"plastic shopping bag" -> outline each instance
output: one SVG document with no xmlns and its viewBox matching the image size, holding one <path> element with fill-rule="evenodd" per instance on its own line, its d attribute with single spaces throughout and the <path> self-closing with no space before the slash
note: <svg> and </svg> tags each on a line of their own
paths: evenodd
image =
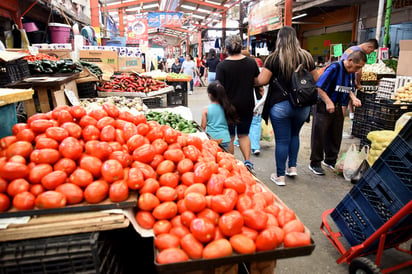
<svg viewBox="0 0 412 274">
<path fill-rule="evenodd" d="M 362 150 L 359 153 L 355 144 L 352 144 L 348 150 L 346 154 L 346 155 L 343 168 L 343 173 L 345 180 L 350 181 L 351 181 L 352 177 L 355 175 L 359 167 L 364 160 L 367 159 L 369 152 L 369 146 L 363 146 Z"/>
<path fill-rule="evenodd" d="M 194 80 L 194 86 L 198 87 L 199 85 L 200 87 L 200 83 L 199 78 L 197 75 Z"/>
<path fill-rule="evenodd" d="M 272 140 L 273 142 L 274 136 L 273 129 L 271 124 L 269 120 L 267 124 L 263 122 L 261 128 L 262 132 L 261 136 L 262 140 L 271 142 Z"/>
</svg>

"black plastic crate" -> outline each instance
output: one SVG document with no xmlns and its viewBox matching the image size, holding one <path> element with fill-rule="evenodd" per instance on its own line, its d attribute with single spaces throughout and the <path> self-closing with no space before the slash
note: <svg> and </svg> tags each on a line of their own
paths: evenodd
<svg viewBox="0 0 412 274">
<path fill-rule="evenodd" d="M 29 68 L 28 63 L 26 60 L 21 59 L 8 62 L 0 62 L 0 87 L 2 87 L 6 85 L 14 82 L 19 81 L 29 76 L 30 76 L 30 72 Z"/>
<path fill-rule="evenodd" d="M 157 97 L 146 98 L 142 99 L 144 105 L 145 105 L 149 108 L 157 108 L 164 107 L 164 100 L 163 96 L 155 96 Z"/>
<path fill-rule="evenodd" d="M 186 91 L 187 93 L 188 87 L 188 82 L 182 82 L 168 81 L 167 84 L 169 86 L 173 86 L 175 91 L 179 90 Z"/>
<path fill-rule="evenodd" d="M 79 98 L 95 98 L 98 96 L 97 91 L 97 82 L 85 82 L 83 83 L 78 83 L 77 86 L 78 94 Z"/>
<path fill-rule="evenodd" d="M 28 240 L 8 242 L 0 244 L 0 273 L 4 274 L 19 273 L 60 273 L 121 273 L 121 267 L 116 259 L 116 254 L 112 248 L 112 244 L 108 237 L 106 232 L 93 232 L 91 233 L 86 233 Z"/>
<path fill-rule="evenodd" d="M 412 111 L 412 104 L 394 104 L 393 101 L 388 100 L 384 99 L 379 99 L 381 100 L 366 101 L 366 115 L 368 118 L 368 122 L 373 122 L 377 125 L 382 127 L 382 129 L 393 130 L 396 122 L 404 113 Z"/>
<path fill-rule="evenodd" d="M 412 119 L 408 119 L 410 120 L 407 122 L 399 133 L 399 137 L 400 135 L 411 147 L 412 145 Z"/>
<path fill-rule="evenodd" d="M 167 95 L 167 106 L 188 106 L 188 92 L 181 89 L 177 89 L 173 92 L 169 92 Z"/>
</svg>

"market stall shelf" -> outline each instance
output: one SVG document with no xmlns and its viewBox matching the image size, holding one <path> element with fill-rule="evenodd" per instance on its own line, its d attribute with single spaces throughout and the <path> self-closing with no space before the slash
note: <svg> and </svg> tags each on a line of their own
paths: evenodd
<svg viewBox="0 0 412 274">
<path fill-rule="evenodd" d="M 168 86 L 170 87 L 163 88 L 156 91 L 152 91 L 147 93 L 141 92 L 108 92 L 100 91 L 97 93 L 99 97 L 119 96 L 132 97 L 143 97 L 143 98 L 156 96 L 166 94 L 170 92 L 173 92 L 173 86 Z"/>
<path fill-rule="evenodd" d="M 80 212 L 93 211 L 113 209 L 118 209 L 131 208 L 136 206 L 137 202 L 137 193 L 131 193 L 128 199 L 122 202 L 114 203 L 108 198 L 101 202 L 97 204 L 90 204 L 86 202 L 81 203 L 73 205 L 69 205 L 61 208 L 39 209 L 28 210 L 20 211 L 12 208 L 6 212 L 0 213 L 0 218 L 18 217 L 29 216 L 35 216 L 49 214 L 56 214 L 71 213 Z"/>
</svg>

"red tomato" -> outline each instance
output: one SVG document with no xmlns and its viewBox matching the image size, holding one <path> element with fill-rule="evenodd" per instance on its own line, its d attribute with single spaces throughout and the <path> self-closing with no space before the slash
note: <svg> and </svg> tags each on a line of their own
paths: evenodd
<svg viewBox="0 0 412 274">
<path fill-rule="evenodd" d="M 184 194 L 185 196 L 193 192 L 202 194 L 204 197 L 206 194 L 206 186 L 204 184 L 196 183 L 187 187 Z"/>
<path fill-rule="evenodd" d="M 59 125 L 61 125 L 66 122 L 73 122 L 73 118 L 71 114 L 70 113 L 70 109 L 65 110 L 65 109 L 60 110 L 56 110 L 56 108 L 52 111 L 52 115 L 53 119 L 57 121 Z"/>
<path fill-rule="evenodd" d="M 256 247 L 257 251 L 263 251 L 275 249 L 277 246 L 281 244 L 281 242 L 276 231 L 275 232 L 275 228 L 270 227 L 270 228 L 265 229 L 258 234 L 256 241 Z"/>
<path fill-rule="evenodd" d="M 169 248 L 162 251 L 157 255 L 156 260 L 159 264 L 167 264 L 181 262 L 188 261 L 189 259 L 188 255 L 181 249 L 179 248 Z"/>
<path fill-rule="evenodd" d="M 295 219 L 288 222 L 283 226 L 283 231 L 284 229 L 285 234 L 287 234 L 291 232 L 304 232 L 305 229 L 303 223 L 299 220 Z"/>
<path fill-rule="evenodd" d="M 138 201 L 138 208 L 145 211 L 152 211 L 155 207 L 159 205 L 160 203 L 159 199 L 154 194 L 150 193 L 144 193 L 140 195 Z"/>
<path fill-rule="evenodd" d="M 50 127 L 45 132 L 47 137 L 55 140 L 59 142 L 68 137 L 69 135 L 68 131 L 65 129 L 61 127 Z"/>
<path fill-rule="evenodd" d="M 35 163 L 38 164 L 46 163 L 49 164 L 53 164 L 57 162 L 60 158 L 61 157 L 59 151 L 52 149 L 44 148 L 46 149 L 35 149 L 30 155 L 30 160 Z"/>
<path fill-rule="evenodd" d="M 176 189 L 177 196 L 178 198 L 176 199 L 180 200 L 184 198 L 184 194 L 187 188 L 187 186 L 182 184 L 181 184 L 177 186 Z"/>
<path fill-rule="evenodd" d="M 153 226 L 153 232 L 155 236 L 159 235 L 160 234 L 167 233 L 171 230 L 172 226 L 170 222 L 166 220 L 162 220 L 155 222 L 155 224 Z"/>
<path fill-rule="evenodd" d="M 83 128 L 84 128 L 89 125 L 93 125 L 96 126 L 97 124 L 97 120 L 94 118 L 88 115 L 83 116 L 80 120 L 79 123 L 79 125 Z"/>
<path fill-rule="evenodd" d="M 36 140 L 36 146 L 35 144 L 36 149 L 50 148 L 51 149 L 58 149 L 59 145 L 59 144 L 56 140 L 49 138 L 45 137 L 41 137 Z"/>
<path fill-rule="evenodd" d="M 203 250 L 203 244 L 196 239 L 191 233 L 187 234 L 180 240 L 180 244 L 183 250 L 188 254 L 191 259 L 198 259 L 202 258 Z"/>
<path fill-rule="evenodd" d="M 235 176 L 231 176 L 225 179 L 224 184 L 225 187 L 227 188 L 231 188 L 237 191 L 238 194 L 240 194 L 244 193 L 246 189 L 246 185 L 242 180 L 242 178 L 238 175 L 233 175 Z"/>
<path fill-rule="evenodd" d="M 24 129 L 28 129 L 29 128 L 27 123 L 18 123 L 14 125 L 13 124 L 12 130 L 12 134 L 16 136 L 20 131 Z"/>
<path fill-rule="evenodd" d="M 194 178 L 196 183 L 206 183 L 211 178 L 212 172 L 212 171 L 209 165 L 205 163 L 200 163 L 199 165 L 195 166 L 194 172 L 195 178 Z"/>
<path fill-rule="evenodd" d="M 259 210 L 263 211 L 266 206 L 267 206 L 266 201 L 263 196 L 259 195 L 262 193 L 255 193 L 254 195 L 253 193 L 252 200 L 253 204 L 252 207 Z"/>
<path fill-rule="evenodd" d="M 121 151 L 114 151 L 110 154 L 109 159 L 113 159 L 116 160 L 121 163 L 121 164 L 124 168 L 130 166 L 132 162 L 132 158 L 127 152 Z"/>
<path fill-rule="evenodd" d="M 163 133 L 160 128 L 153 128 L 144 136 L 149 139 L 150 142 L 152 142 L 157 139 L 162 139 L 163 137 Z"/>
<path fill-rule="evenodd" d="M 73 106 L 72 108 L 71 106 L 70 112 L 73 118 L 74 118 L 78 121 L 80 121 L 81 118 L 87 114 L 86 110 L 83 107 L 79 106 Z"/>
<path fill-rule="evenodd" d="M 206 208 L 206 201 L 205 196 L 199 193 L 195 192 L 191 192 L 186 195 L 184 199 L 187 210 L 194 212 L 199 212 Z"/>
<path fill-rule="evenodd" d="M 64 183 L 65 183 L 66 179 L 67 179 L 67 175 L 64 171 L 58 170 L 56 171 L 54 171 L 48 174 L 41 179 L 41 184 L 46 188 L 44 189 L 53 190 L 58 186 Z"/>
<path fill-rule="evenodd" d="M 164 161 L 160 163 L 157 167 L 156 172 L 160 175 L 171 172 L 174 172 L 175 170 L 175 165 L 173 161 L 169 160 L 164 160 Z"/>
<path fill-rule="evenodd" d="M 47 164 L 40 164 L 35 166 L 30 170 L 28 180 L 33 184 L 38 184 L 40 183 L 42 178 L 52 172 L 53 172 L 53 168 L 51 165 Z"/>
<path fill-rule="evenodd" d="M 109 192 L 109 184 L 103 180 L 98 180 L 93 182 L 86 187 L 84 191 L 84 197 L 87 202 L 93 204 L 98 203 L 104 200 L 107 196 Z"/>
<path fill-rule="evenodd" d="M 191 211 L 188 210 L 181 213 L 181 221 L 184 226 L 188 228 L 190 228 L 190 224 L 196 217 L 196 215 Z"/>
<path fill-rule="evenodd" d="M 222 194 L 223 192 L 225 178 L 223 175 L 217 174 L 212 174 L 210 178 L 207 183 L 207 194 L 211 195 L 215 195 Z"/>
<path fill-rule="evenodd" d="M 2 193 L 0 193 L 0 212 L 3 212 L 9 209 L 10 205 L 10 199 L 6 194 Z"/>
<path fill-rule="evenodd" d="M 171 187 L 167 186 L 161 186 L 156 192 L 156 197 L 161 201 L 159 202 L 171 201 L 175 201 L 177 198 L 177 193 L 175 189 Z"/>
<path fill-rule="evenodd" d="M 152 229 L 156 221 L 150 212 L 144 211 L 138 211 L 136 215 L 136 220 L 139 225 L 143 228 L 146 229 Z"/>
<path fill-rule="evenodd" d="M 203 243 L 207 243 L 214 239 L 215 233 L 215 225 L 209 219 L 203 218 L 196 218 L 191 222 L 190 226 L 190 230 L 196 239 Z"/>
<path fill-rule="evenodd" d="M 217 212 L 218 213 L 225 213 L 230 211 L 234 209 L 234 206 L 231 200 L 229 199 L 228 199 L 227 195 L 219 194 L 220 195 L 216 195 L 212 196 L 211 205 L 211 209 Z"/>
<path fill-rule="evenodd" d="M 103 179 L 110 183 L 122 179 L 124 175 L 123 168 L 121 164 L 121 163 L 116 160 L 111 159 L 104 162 L 101 169 L 101 173 L 103 177 Z"/>
<path fill-rule="evenodd" d="M 205 209 L 198 213 L 197 216 L 199 218 L 204 218 L 209 220 L 215 225 L 217 225 L 219 221 L 220 215 L 216 212 L 209 208 L 205 208 Z"/>
<path fill-rule="evenodd" d="M 0 178 L 0 193 L 3 193 L 7 191 L 8 182 L 2 178 Z"/>
<path fill-rule="evenodd" d="M 139 135 L 145 136 L 150 130 L 150 129 L 149 125 L 148 125 L 144 123 L 141 123 L 137 125 L 137 131 Z"/>
<path fill-rule="evenodd" d="M 237 202 L 236 209 L 240 212 L 242 212 L 248 209 L 251 209 L 253 204 L 252 199 L 248 196 L 244 194 L 240 194 Z"/>
<path fill-rule="evenodd" d="M 178 212 L 178 213 L 182 214 L 183 212 L 187 211 L 186 207 L 185 206 L 184 200 L 178 200 L 177 204 Z"/>
<path fill-rule="evenodd" d="M 131 113 L 127 111 L 120 111 L 119 114 L 118 119 L 119 119 L 130 122 L 131 123 L 135 124 L 136 120 L 136 116 Z"/>
<path fill-rule="evenodd" d="M 97 120 L 99 120 L 108 115 L 106 111 L 101 108 L 97 108 L 93 109 L 93 110 L 89 112 L 89 115 Z"/>
<path fill-rule="evenodd" d="M 159 178 L 159 184 L 162 186 L 168 186 L 174 188 L 176 188 L 179 183 L 179 175 L 175 174 L 177 173 L 172 173 L 171 172 L 163 174 Z"/>
<path fill-rule="evenodd" d="M 37 197 L 39 194 L 45 191 L 45 189 L 42 184 L 38 184 L 34 185 L 31 185 L 30 189 L 29 190 L 33 195 Z"/>
<path fill-rule="evenodd" d="M 77 166 L 75 162 L 71 159 L 67 158 L 62 158 L 55 164 L 54 165 L 54 170 L 59 170 L 63 171 L 69 176 L 73 173 Z"/>
<path fill-rule="evenodd" d="M 221 159 L 218 163 L 220 167 L 227 169 L 228 171 L 232 171 L 233 169 L 234 162 L 233 160 L 225 159 Z"/>
<path fill-rule="evenodd" d="M 164 159 L 163 155 L 156 154 L 150 164 L 150 165 L 153 169 L 157 169 L 158 165 L 164 161 Z"/>
<path fill-rule="evenodd" d="M 32 129 L 35 134 L 39 134 L 45 132 L 47 128 L 54 126 L 54 124 L 52 121 L 44 119 L 40 119 L 36 120 L 32 121 L 34 122 L 28 123 L 30 128 Z"/>
<path fill-rule="evenodd" d="M 144 182 L 143 187 L 139 189 L 139 193 L 143 194 L 144 193 L 150 193 L 154 194 L 160 186 L 159 182 L 155 179 L 151 178 L 147 178 Z"/>
<path fill-rule="evenodd" d="M 5 149 L 7 149 L 11 144 L 16 142 L 17 140 L 16 136 L 7 136 L 0 139 L 0 148 Z"/>
<path fill-rule="evenodd" d="M 230 256 L 232 255 L 233 251 L 232 247 L 230 243 L 227 239 L 219 239 L 211 242 L 207 245 L 204 248 L 202 256 L 205 259 L 209 259 L 225 257 Z"/>
<path fill-rule="evenodd" d="M 22 129 L 21 132 L 20 130 L 16 136 L 17 140 L 22 141 L 26 141 L 32 143 L 34 141 L 35 137 L 35 136 L 34 132 L 30 129 L 26 128 L 28 129 Z"/>
<path fill-rule="evenodd" d="M 241 230 L 244 224 L 243 217 L 238 211 L 234 210 L 231 211 L 226 213 L 221 216 L 219 220 L 219 227 L 222 233 L 226 236 L 232 236 L 241 233 Z"/>
<path fill-rule="evenodd" d="M 198 136 L 188 135 L 186 141 L 187 141 L 187 145 L 193 145 L 200 150 L 202 150 L 202 141 Z"/>
<path fill-rule="evenodd" d="M 100 135 L 100 131 L 96 126 L 92 125 L 87 125 L 87 126 L 83 128 L 82 134 L 84 141 L 97 140 L 99 139 Z"/>
<path fill-rule="evenodd" d="M 10 181 L 14 179 L 23 178 L 27 177 L 29 173 L 29 169 L 26 165 L 19 163 L 8 162 L 0 166 L 0 177 L 6 180 Z"/>
<path fill-rule="evenodd" d="M 153 149 L 152 145 L 148 144 L 144 144 L 133 151 L 133 158 L 136 162 L 137 161 L 144 163 L 149 163 L 153 160 L 155 153 L 154 149 Z"/>
<path fill-rule="evenodd" d="M 155 218 L 159 220 L 168 219 L 170 219 L 177 215 L 177 207 L 176 203 L 172 202 L 165 202 L 163 203 L 162 203 L 156 207 L 155 208 L 152 213 Z"/>
<path fill-rule="evenodd" d="M 100 136 L 100 140 L 103 141 L 110 142 L 115 141 L 116 137 L 116 131 L 114 127 L 109 125 L 107 126 L 105 126 L 102 130 L 101 128 Z"/>
<path fill-rule="evenodd" d="M 181 216 L 179 215 L 177 215 L 171 219 L 172 228 L 173 227 L 178 227 L 183 226 L 182 222 L 181 221 Z"/>
<path fill-rule="evenodd" d="M 172 228 L 169 233 L 176 236 L 180 239 L 182 239 L 185 235 L 190 234 L 190 232 L 188 228 L 184 226 L 177 226 Z"/>
<path fill-rule="evenodd" d="M 253 240 L 246 236 L 242 234 L 238 234 L 231 237 L 230 238 L 230 243 L 233 248 L 237 253 L 242 254 L 250 254 L 255 252 L 256 248 L 255 242 Z"/>
<path fill-rule="evenodd" d="M 11 156 L 13 157 L 9 158 L 8 162 L 12 162 L 17 163 L 26 164 L 26 160 L 23 156 L 19 155 L 14 155 L 16 156 Z"/>
<path fill-rule="evenodd" d="M 193 170 L 193 164 L 192 160 L 186 158 L 178 162 L 177 166 L 177 170 L 180 174 L 184 174 L 185 173 Z"/>
<path fill-rule="evenodd" d="M 242 231 L 241 233 L 246 236 L 253 240 L 254 241 L 255 241 L 258 235 L 258 232 L 256 230 L 249 228 L 245 226 L 242 227 Z"/>
<path fill-rule="evenodd" d="M 124 140 L 127 141 L 133 136 L 137 135 L 137 129 L 135 125 L 131 123 L 126 123 L 123 128 L 123 132 Z"/>
<path fill-rule="evenodd" d="M 26 141 L 18 141 L 9 145 L 6 151 L 6 157 L 9 158 L 16 155 L 19 155 L 25 158 L 28 158 L 32 152 L 33 151 L 33 147 L 31 143 Z"/>
<path fill-rule="evenodd" d="M 24 179 L 17 179 L 13 180 L 9 183 L 7 188 L 7 192 L 9 196 L 13 197 L 19 193 L 28 191 L 30 187 L 30 184 Z"/>
<path fill-rule="evenodd" d="M 157 155 L 158 154 L 163 154 L 168 148 L 168 144 L 162 139 L 157 139 L 152 142 L 152 145 Z"/>
<path fill-rule="evenodd" d="M 16 209 L 21 210 L 30 210 L 34 208 L 35 202 L 36 197 L 31 193 L 27 191 L 25 192 L 21 192 L 15 195 L 13 199 L 13 205 Z"/>
<path fill-rule="evenodd" d="M 87 154 L 89 154 L 98 158 L 103 161 L 107 159 L 113 151 L 112 147 L 106 142 L 98 142 L 90 141 L 86 143 L 86 150 Z"/>
<path fill-rule="evenodd" d="M 104 117 L 100 119 L 99 119 L 96 125 L 96 127 L 100 130 L 101 130 L 105 127 L 108 126 L 112 126 L 114 129 L 115 124 L 116 124 L 114 119 L 111 117 Z"/>
<path fill-rule="evenodd" d="M 194 173 L 192 172 L 187 172 L 183 174 L 182 173 L 181 180 L 184 185 L 185 185 L 189 186 L 195 183 L 194 180 Z"/>
<path fill-rule="evenodd" d="M 255 209 L 248 209 L 242 212 L 244 219 L 244 221 L 245 225 L 252 229 L 261 230 L 266 228 L 268 217 L 265 212 Z"/>
<path fill-rule="evenodd" d="M 119 109 L 112 103 L 107 102 L 103 104 L 103 110 L 105 110 L 108 115 L 114 118 L 117 118 L 119 115 Z"/>
<path fill-rule="evenodd" d="M 170 144 L 177 142 L 177 138 L 179 134 L 178 135 L 178 131 L 174 129 L 167 125 L 163 131 L 163 137 L 166 142 Z"/>
<path fill-rule="evenodd" d="M 63 157 L 68 158 L 73 160 L 77 160 L 82 155 L 83 151 L 83 146 L 76 138 L 72 137 L 66 137 L 61 143 L 59 147 L 59 150 Z"/>
<path fill-rule="evenodd" d="M 129 152 L 133 152 L 136 149 L 144 144 L 148 144 L 148 141 L 144 136 L 136 134 L 136 135 L 131 136 L 127 141 L 127 143 L 126 143 L 129 150 Z"/>
<path fill-rule="evenodd" d="M 301 246 L 310 245 L 311 243 L 310 237 L 308 234 L 301 232 L 291 232 L 287 234 L 286 234 L 284 238 L 284 246 L 288 248 L 289 247 L 297 247 Z"/>
<path fill-rule="evenodd" d="M 278 222 L 280 226 L 281 227 L 282 227 L 287 223 L 296 218 L 296 216 L 293 210 L 290 209 L 285 207 L 280 210 L 277 217 L 278 218 Z"/>
<path fill-rule="evenodd" d="M 133 190 L 136 190 L 142 187 L 144 184 L 145 183 L 143 173 L 137 168 L 130 168 L 128 172 L 128 176 L 127 181 L 128 187 Z"/>
<path fill-rule="evenodd" d="M 67 201 L 65 195 L 61 193 L 54 191 L 50 190 L 42 193 L 37 196 L 35 202 L 36 207 L 39 208 L 43 209 L 56 208 L 64 207 L 66 205 Z"/>
<path fill-rule="evenodd" d="M 127 199 L 129 196 L 129 189 L 126 182 L 123 180 L 118 180 L 120 181 L 115 181 L 114 183 L 110 185 L 109 192 L 109 197 L 112 202 L 121 202 L 127 200 Z"/>
<path fill-rule="evenodd" d="M 100 178 L 101 174 L 102 161 L 97 157 L 85 155 L 87 156 L 82 157 L 79 164 L 81 168 L 88 171 L 92 174 L 94 178 Z"/>
<path fill-rule="evenodd" d="M 86 170 L 81 168 L 77 168 L 70 176 L 69 179 L 70 183 L 72 183 L 79 186 L 83 188 L 86 187 L 93 182 L 93 176 L 90 172 Z"/>
<path fill-rule="evenodd" d="M 268 220 L 266 226 L 269 227 L 276 226 L 274 227 L 279 227 L 279 224 L 276 217 L 269 213 L 266 213 L 268 217 Z"/>
<path fill-rule="evenodd" d="M 276 217 L 277 217 L 280 210 L 280 209 L 277 205 L 271 204 L 264 208 L 264 211 L 273 215 Z"/>
<path fill-rule="evenodd" d="M 37 113 L 29 117 L 28 116 L 27 122 L 27 124 L 30 128 L 31 123 L 36 120 L 43 119 L 47 120 L 51 119 L 51 113 L 49 112 L 47 113 Z"/>
<path fill-rule="evenodd" d="M 146 164 L 136 161 L 134 161 L 132 165 L 132 167 L 134 167 L 140 169 L 143 174 L 145 179 L 151 178 L 156 179 L 157 177 L 157 175 L 153 168 L 150 165 Z"/>
<path fill-rule="evenodd" d="M 183 151 L 180 149 L 169 149 L 165 151 L 164 154 L 165 159 L 170 160 L 176 163 L 177 163 L 182 160 L 183 160 L 185 156 L 184 155 Z"/>
</svg>

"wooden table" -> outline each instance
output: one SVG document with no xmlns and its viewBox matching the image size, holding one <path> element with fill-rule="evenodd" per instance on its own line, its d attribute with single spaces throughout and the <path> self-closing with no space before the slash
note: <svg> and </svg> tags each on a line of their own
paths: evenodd
<svg viewBox="0 0 412 274">
<path fill-rule="evenodd" d="M 7 87 L 12 88 L 33 88 L 38 99 L 40 107 L 41 112 L 44 113 L 48 112 L 56 106 L 61 105 L 66 105 L 68 104 L 64 91 L 65 89 L 73 91 L 77 98 L 78 98 L 76 79 L 79 77 L 79 73 L 72 74 L 45 76 L 34 76 L 27 78 L 22 81 L 15 83 L 7 85 Z M 25 101 L 25 105 L 27 116 L 29 117 L 37 112 L 35 102 L 33 98 L 31 100 Z"/>
</svg>

